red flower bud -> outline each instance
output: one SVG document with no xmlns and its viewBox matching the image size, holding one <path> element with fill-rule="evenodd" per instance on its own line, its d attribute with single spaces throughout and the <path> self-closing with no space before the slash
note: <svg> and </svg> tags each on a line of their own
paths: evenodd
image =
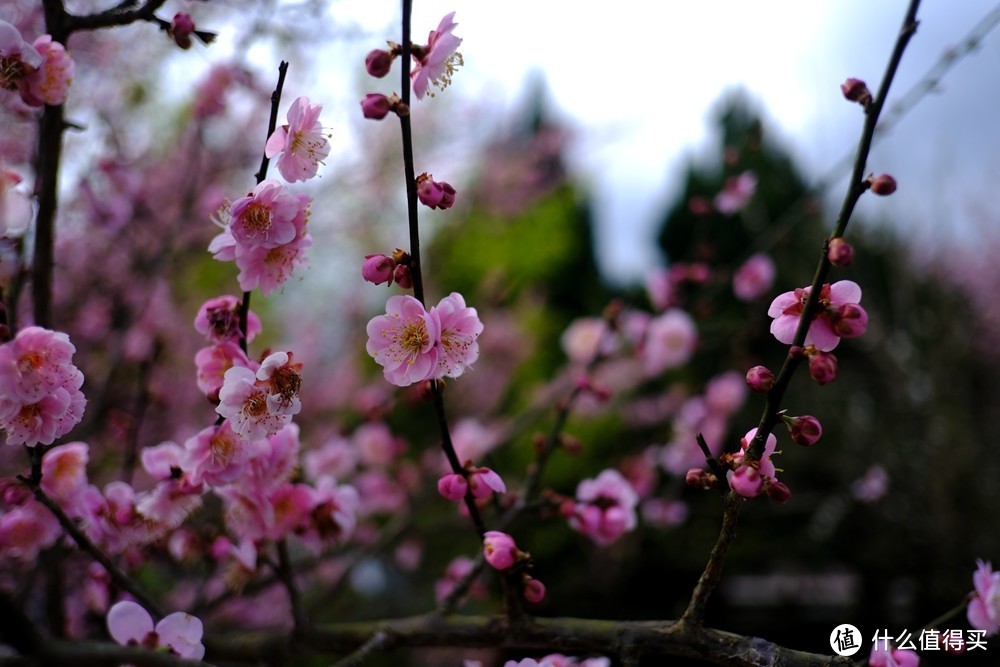
<svg viewBox="0 0 1000 667">
<path fill-rule="evenodd" d="M 395 55 L 394 51 L 377 50 L 373 50 L 366 55 L 365 63 L 367 72 L 372 76 L 376 78 L 383 78 L 388 74 L 391 68 Z"/>
<path fill-rule="evenodd" d="M 817 384 L 822 385 L 826 384 L 832 381 L 836 378 L 838 370 L 838 363 L 836 358 L 832 353 L 816 351 L 809 355 L 808 365 L 809 375 Z"/>
<path fill-rule="evenodd" d="M 805 446 L 812 446 L 819 440 L 822 435 L 822 427 L 819 421 L 814 416 L 808 415 L 803 416 L 791 417 L 783 417 L 793 442 Z"/>
<path fill-rule="evenodd" d="M 865 82 L 861 80 L 853 78 L 848 78 L 841 86 L 841 90 L 844 96 L 847 100 L 857 102 L 866 108 L 870 106 L 873 100 L 872 95 Z"/>
<path fill-rule="evenodd" d="M 368 119 L 381 120 L 389 113 L 392 107 L 390 99 L 384 95 L 374 93 L 366 95 L 361 102 L 364 117 Z"/>
<path fill-rule="evenodd" d="M 853 246 L 840 236 L 830 241 L 827 255 L 829 260 L 834 266 L 843 267 L 847 266 L 853 261 L 854 251 Z"/>
<path fill-rule="evenodd" d="M 395 267 L 393 276 L 396 283 L 403 289 L 411 289 L 413 286 L 413 278 L 408 266 L 400 264 Z"/>
<path fill-rule="evenodd" d="M 175 15 L 167 31 L 169 35 L 179 47 L 186 50 L 191 46 L 192 43 L 190 35 L 195 31 L 195 25 L 189 14 L 178 12 Z"/>
<path fill-rule="evenodd" d="M 875 194 L 883 196 L 888 196 L 895 192 L 897 187 L 895 179 L 891 176 L 887 174 L 882 174 L 876 177 L 869 176 L 867 180 L 871 191 Z"/>
<path fill-rule="evenodd" d="M 746 383 L 752 391 L 759 393 L 766 393 L 772 388 L 775 381 L 775 377 L 774 373 L 764 366 L 755 366 L 747 371 L 746 378 Z"/>
<path fill-rule="evenodd" d="M 392 258 L 381 254 L 365 255 L 365 261 L 362 268 L 362 277 L 367 281 L 377 285 L 385 282 L 391 285 L 393 281 L 393 276 L 396 264 Z"/>
<path fill-rule="evenodd" d="M 771 478 L 765 478 L 763 485 L 764 492 L 768 497 L 776 502 L 781 503 L 787 502 L 791 497 L 791 492 L 788 486 L 782 482 Z"/>
<path fill-rule="evenodd" d="M 696 468 L 690 468 L 685 475 L 685 482 L 687 485 L 697 489 L 706 490 L 717 487 L 718 479 L 714 474 L 702 469 Z"/>
</svg>

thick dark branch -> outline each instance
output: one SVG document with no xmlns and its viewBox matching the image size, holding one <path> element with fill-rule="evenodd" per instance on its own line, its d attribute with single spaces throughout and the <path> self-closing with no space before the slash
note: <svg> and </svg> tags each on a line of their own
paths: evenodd
<svg viewBox="0 0 1000 667">
<path fill-rule="evenodd" d="M 291 643 L 286 635 L 268 633 L 207 641 L 208 655 L 215 661 L 279 663 L 295 656 L 335 653 L 350 655 L 365 647 L 382 650 L 423 647 L 496 648 L 599 654 L 611 656 L 624 655 L 661 659 L 669 657 L 690 657 L 726 667 L 848 667 L 853 664 L 850 659 L 792 650 L 761 639 L 667 621 L 615 621 L 568 618 L 524 619 L 514 624 L 504 617 L 464 616 L 441 617 L 432 614 L 394 620 L 347 623 L 324 626 L 299 636 Z"/>
<path fill-rule="evenodd" d="M 80 30 L 92 30 L 117 26 L 123 26 L 139 21 L 155 22 L 155 12 L 165 4 L 166 0 L 149 0 L 136 9 L 129 8 L 136 3 L 121 3 L 117 6 L 101 12 L 85 15 L 77 15 L 67 14 L 65 19 L 66 31 L 70 33 Z"/>
</svg>

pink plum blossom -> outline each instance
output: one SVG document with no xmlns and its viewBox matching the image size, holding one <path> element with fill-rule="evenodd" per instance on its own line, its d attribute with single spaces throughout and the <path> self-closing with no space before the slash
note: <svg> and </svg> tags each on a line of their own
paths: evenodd
<svg viewBox="0 0 1000 667">
<path fill-rule="evenodd" d="M 354 472 L 358 463 L 359 455 L 351 441 L 341 436 L 335 436 L 325 442 L 319 447 L 306 452 L 303 457 L 304 469 L 308 478 L 314 480 L 325 475 L 331 476 L 338 479 L 346 477 Z"/>
<path fill-rule="evenodd" d="M 79 496 L 85 490 L 88 481 L 86 467 L 89 460 L 89 446 L 83 442 L 73 442 L 60 445 L 44 453 L 42 460 L 42 478 L 41 487 L 50 496 L 65 505 L 74 503 Z"/>
<path fill-rule="evenodd" d="M 0 19 L 0 88 L 11 90 L 19 90 L 23 98 L 27 92 L 28 84 L 27 77 L 41 66 L 44 61 L 44 56 L 32 45 L 25 42 L 19 30 L 13 25 Z"/>
<path fill-rule="evenodd" d="M 356 428 L 351 437 L 353 448 L 362 463 L 371 466 L 390 466 L 406 448 L 406 442 L 394 436 L 387 424 L 381 421 L 374 421 L 362 424 Z"/>
<path fill-rule="evenodd" d="M 437 368 L 433 374 L 433 378 L 448 377 L 457 378 L 464 374 L 465 370 L 477 360 L 479 352 L 477 340 L 484 328 L 475 308 L 467 307 L 463 297 L 458 292 L 453 292 L 431 308 L 430 316 L 436 319 L 439 326 L 437 364 Z"/>
<path fill-rule="evenodd" d="M 213 401 L 217 401 L 219 391 L 223 385 L 225 373 L 233 367 L 240 367 L 251 368 L 252 364 L 245 354 L 236 342 L 230 340 L 199 350 L 195 356 L 195 362 L 197 369 L 197 385 L 200 390 Z"/>
<path fill-rule="evenodd" d="M 62 44 L 53 41 L 51 35 L 40 35 L 32 45 L 44 59 L 38 68 L 28 74 L 26 78 L 26 86 L 21 89 L 22 99 L 31 106 L 39 106 L 46 105 L 57 106 L 65 103 L 76 65 Z"/>
<path fill-rule="evenodd" d="M 286 415 L 297 415 L 302 407 L 298 396 L 301 384 L 301 374 L 302 364 L 294 362 L 293 353 L 279 351 L 271 354 L 263 360 L 256 374 L 257 383 L 266 390 L 268 411 L 273 414 Z"/>
<path fill-rule="evenodd" d="M 233 202 L 229 210 L 229 229 L 237 244 L 245 248 L 259 247 L 273 249 L 291 242 L 301 235 L 307 223 L 310 199 L 307 195 L 290 193 L 284 185 L 273 179 L 266 179 L 254 188 L 252 193 Z"/>
<path fill-rule="evenodd" d="M 977 560 L 977 568 L 973 575 L 974 590 L 974 596 L 970 601 L 967 608 L 967 617 L 970 624 L 973 628 L 986 631 L 987 635 L 993 635 L 1000 632 L 1000 573 L 992 570 L 991 563 Z"/>
<path fill-rule="evenodd" d="M 776 268 L 772 259 L 767 254 L 758 252 L 750 256 L 736 271 L 733 276 L 732 286 L 734 294 L 739 300 L 747 302 L 752 301 L 763 295 L 772 286 L 776 273 Z"/>
<path fill-rule="evenodd" d="M 0 551 L 5 555 L 27 561 L 35 560 L 40 551 L 53 545 L 63 533 L 63 529 L 51 511 L 43 505 L 33 500 L 29 500 L 22 505 L 17 506 L 0 515 Z"/>
<path fill-rule="evenodd" d="M 223 417 L 232 421 L 234 432 L 243 440 L 256 440 L 278 432 L 282 427 L 290 422 L 292 415 L 290 411 L 280 412 L 272 412 L 266 388 L 259 386 L 256 374 L 252 370 L 242 367 L 234 367 L 225 372 L 223 385 L 219 392 L 220 403 L 215 410 Z"/>
<path fill-rule="evenodd" d="M 244 471 L 244 466 L 250 457 L 253 450 L 231 430 L 231 422 L 227 420 L 220 425 L 207 427 L 194 436 L 185 441 L 184 448 L 183 468 L 190 473 L 192 483 L 197 484 L 204 482 L 212 486 L 218 486 L 236 481 Z"/>
<path fill-rule="evenodd" d="M 58 388 L 75 384 L 79 370 L 71 363 L 75 348 L 66 334 L 52 331 L 36 326 L 31 326 L 20 330 L 14 339 L 0 346 L 0 398 L 22 403 L 35 403 Z"/>
<path fill-rule="evenodd" d="M 723 190 L 716 195 L 714 202 L 716 210 L 726 215 L 731 215 L 742 209 L 752 197 L 756 190 L 757 178 L 751 171 L 746 171 L 737 176 L 726 179 Z"/>
<path fill-rule="evenodd" d="M 70 432 L 74 426 L 81 421 L 87 401 L 80 389 L 83 382 L 83 374 L 78 372 L 75 377 L 68 385 L 58 387 L 40 400 L 34 403 L 22 403 L 0 398 L 0 425 L 7 433 L 6 444 L 11 445 L 23 444 L 28 446 L 52 444 L 56 439 Z"/>
<path fill-rule="evenodd" d="M 204 657 L 205 648 L 201 642 L 203 633 L 203 625 L 200 619 L 183 612 L 175 612 L 165 617 L 154 626 L 152 617 L 142 606 L 134 602 L 125 600 L 119 602 L 112 606 L 107 615 L 107 625 L 109 633 L 114 640 L 123 646 L 140 646 L 151 649 L 163 648 L 172 654 L 185 658 L 199 660 Z"/>
<path fill-rule="evenodd" d="M 856 337 L 864 332 L 867 322 L 867 313 L 858 305 L 861 298 L 861 288 L 852 281 L 843 280 L 832 284 L 824 284 L 821 291 L 817 313 L 810 326 L 803 343 L 804 346 L 813 345 L 822 352 L 829 352 L 839 344 L 841 337 Z M 781 343 L 792 344 L 799 319 L 811 290 L 809 286 L 777 296 L 770 306 L 767 314 L 775 320 L 771 324 L 771 332 Z"/>
<path fill-rule="evenodd" d="M 637 515 L 636 510 L 639 500 L 638 496 L 632 486 L 616 469 L 605 469 L 594 479 L 582 480 L 577 488 L 575 509 L 569 520 L 570 526 L 603 546 L 611 544 L 625 533 L 634 529 L 637 524 Z"/>
<path fill-rule="evenodd" d="M 421 49 L 415 49 L 413 56 L 417 61 L 411 73 L 413 92 L 421 100 L 428 91 L 428 87 L 432 84 L 442 90 L 449 85 L 456 68 L 462 64 L 462 56 L 455 51 L 463 41 L 452 33 L 457 25 L 453 20 L 455 12 L 451 12 L 442 18 L 436 30 L 430 32 L 427 45 Z"/>
<path fill-rule="evenodd" d="M 575 320 L 569 325 L 560 338 L 561 347 L 573 363 L 584 365 L 592 361 L 598 354 L 607 355 L 614 352 L 617 343 L 605 318 L 597 317 L 583 317 Z"/>
<path fill-rule="evenodd" d="M 494 493 L 502 494 L 506 492 L 506 486 L 499 474 L 489 468 L 483 467 L 471 467 L 468 482 L 470 490 L 474 498 L 482 500 L 489 497 Z"/>
<path fill-rule="evenodd" d="M 408 295 L 397 295 L 389 298 L 386 307 L 386 314 L 373 318 L 367 325 L 368 341 L 366 347 L 368 353 L 382 367 L 386 379 L 394 385 L 405 386 L 431 378 L 439 369 L 439 348 L 437 344 L 440 333 L 440 320 L 426 310 L 416 298 Z M 458 323 L 465 324 L 464 318 Z M 457 315 L 452 310 L 449 315 Z"/>
<path fill-rule="evenodd" d="M 777 445 L 777 437 L 769 433 L 765 443 L 765 449 L 759 461 L 753 463 L 745 461 L 746 453 L 758 430 L 754 428 L 747 432 L 741 442 L 741 450 L 733 455 L 733 463 L 734 469 L 729 471 L 727 475 L 730 486 L 737 494 L 749 498 L 758 495 L 769 480 L 776 480 L 776 469 L 770 458 L 775 453 Z"/>
<path fill-rule="evenodd" d="M 249 291 L 259 287 L 265 297 L 285 283 L 296 270 L 305 268 L 308 264 L 306 252 L 312 244 L 312 236 L 307 232 L 288 243 L 274 248 L 266 248 L 262 246 L 256 246 L 244 249 L 237 248 L 235 254 L 236 264 L 240 271 L 237 277 L 238 282 L 242 290 Z M 216 254 L 217 260 L 220 254 Z"/>
<path fill-rule="evenodd" d="M 309 99 L 305 97 L 298 97 L 292 104 L 287 113 L 288 123 L 276 129 L 266 142 L 265 154 L 269 159 L 281 153 L 275 166 L 287 182 L 305 181 L 316 176 L 319 164 L 329 155 L 330 146 L 319 119 L 322 108 L 321 104 L 310 104 Z"/>
<path fill-rule="evenodd" d="M 314 487 L 308 487 L 311 493 L 311 503 L 309 528 L 302 533 L 302 538 L 307 541 L 313 541 L 316 546 L 334 543 L 341 544 L 351 537 L 357 524 L 357 517 L 360 507 L 360 498 L 357 490 L 351 485 L 338 485 L 332 477 L 324 476 L 319 479 Z"/>
<path fill-rule="evenodd" d="M 693 320 L 685 311 L 674 308 L 666 311 L 649 322 L 641 354 L 648 375 L 656 375 L 665 371 L 682 365 L 688 361 L 694 352 L 698 341 L 697 329 Z"/>
<path fill-rule="evenodd" d="M 219 343 L 230 340 L 238 340 L 243 337 L 239 329 L 240 319 L 241 299 L 231 295 L 226 295 L 210 299 L 202 304 L 194 320 L 194 327 L 197 332 L 207 337 L 210 342 Z M 259 317 L 250 309 L 247 319 L 247 343 L 252 342 L 254 338 L 262 329 L 262 324 Z"/>
<path fill-rule="evenodd" d="M 869 667 L 918 667 L 920 662 L 919 656 L 916 652 L 906 649 L 893 648 L 889 643 L 888 639 L 883 638 L 875 640 L 868 662 Z"/>
</svg>

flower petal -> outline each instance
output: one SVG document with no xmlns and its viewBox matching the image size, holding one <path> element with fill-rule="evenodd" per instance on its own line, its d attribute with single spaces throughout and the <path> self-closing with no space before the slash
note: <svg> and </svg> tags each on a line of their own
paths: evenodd
<svg viewBox="0 0 1000 667">
<path fill-rule="evenodd" d="M 132 601 L 121 601 L 112 606 L 107 615 L 106 621 L 109 633 L 114 640 L 120 644 L 126 645 L 131 641 L 141 642 L 154 628 L 152 617 L 141 605 Z"/>
</svg>

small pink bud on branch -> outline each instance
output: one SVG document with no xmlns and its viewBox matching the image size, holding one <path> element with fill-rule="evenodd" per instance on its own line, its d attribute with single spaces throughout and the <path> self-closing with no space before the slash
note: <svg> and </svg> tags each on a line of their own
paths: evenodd
<svg viewBox="0 0 1000 667">
<path fill-rule="evenodd" d="M 862 80 L 854 78 L 848 78 L 841 86 L 841 90 L 845 98 L 850 101 L 856 102 L 867 110 L 871 105 L 873 101 L 872 95 L 865 82 Z"/>
<path fill-rule="evenodd" d="M 748 370 L 746 376 L 746 383 L 751 390 L 757 393 L 767 393 L 773 387 L 775 380 L 775 376 L 773 372 L 766 367 L 758 365 Z"/>
<path fill-rule="evenodd" d="M 804 446 L 812 446 L 819 440 L 822 435 L 822 427 L 819 421 L 816 417 L 809 415 L 793 417 L 781 416 L 788 429 L 792 440 L 797 444 Z"/>
<path fill-rule="evenodd" d="M 869 175 L 865 182 L 873 193 L 882 196 L 887 196 L 893 194 L 897 188 L 896 180 L 891 176 L 887 174 L 881 174 L 878 176 Z"/>
<path fill-rule="evenodd" d="M 827 256 L 829 260 L 834 266 L 843 267 L 850 265 L 853 260 L 854 254 L 853 246 L 841 237 L 832 238 L 829 244 Z"/>
</svg>

